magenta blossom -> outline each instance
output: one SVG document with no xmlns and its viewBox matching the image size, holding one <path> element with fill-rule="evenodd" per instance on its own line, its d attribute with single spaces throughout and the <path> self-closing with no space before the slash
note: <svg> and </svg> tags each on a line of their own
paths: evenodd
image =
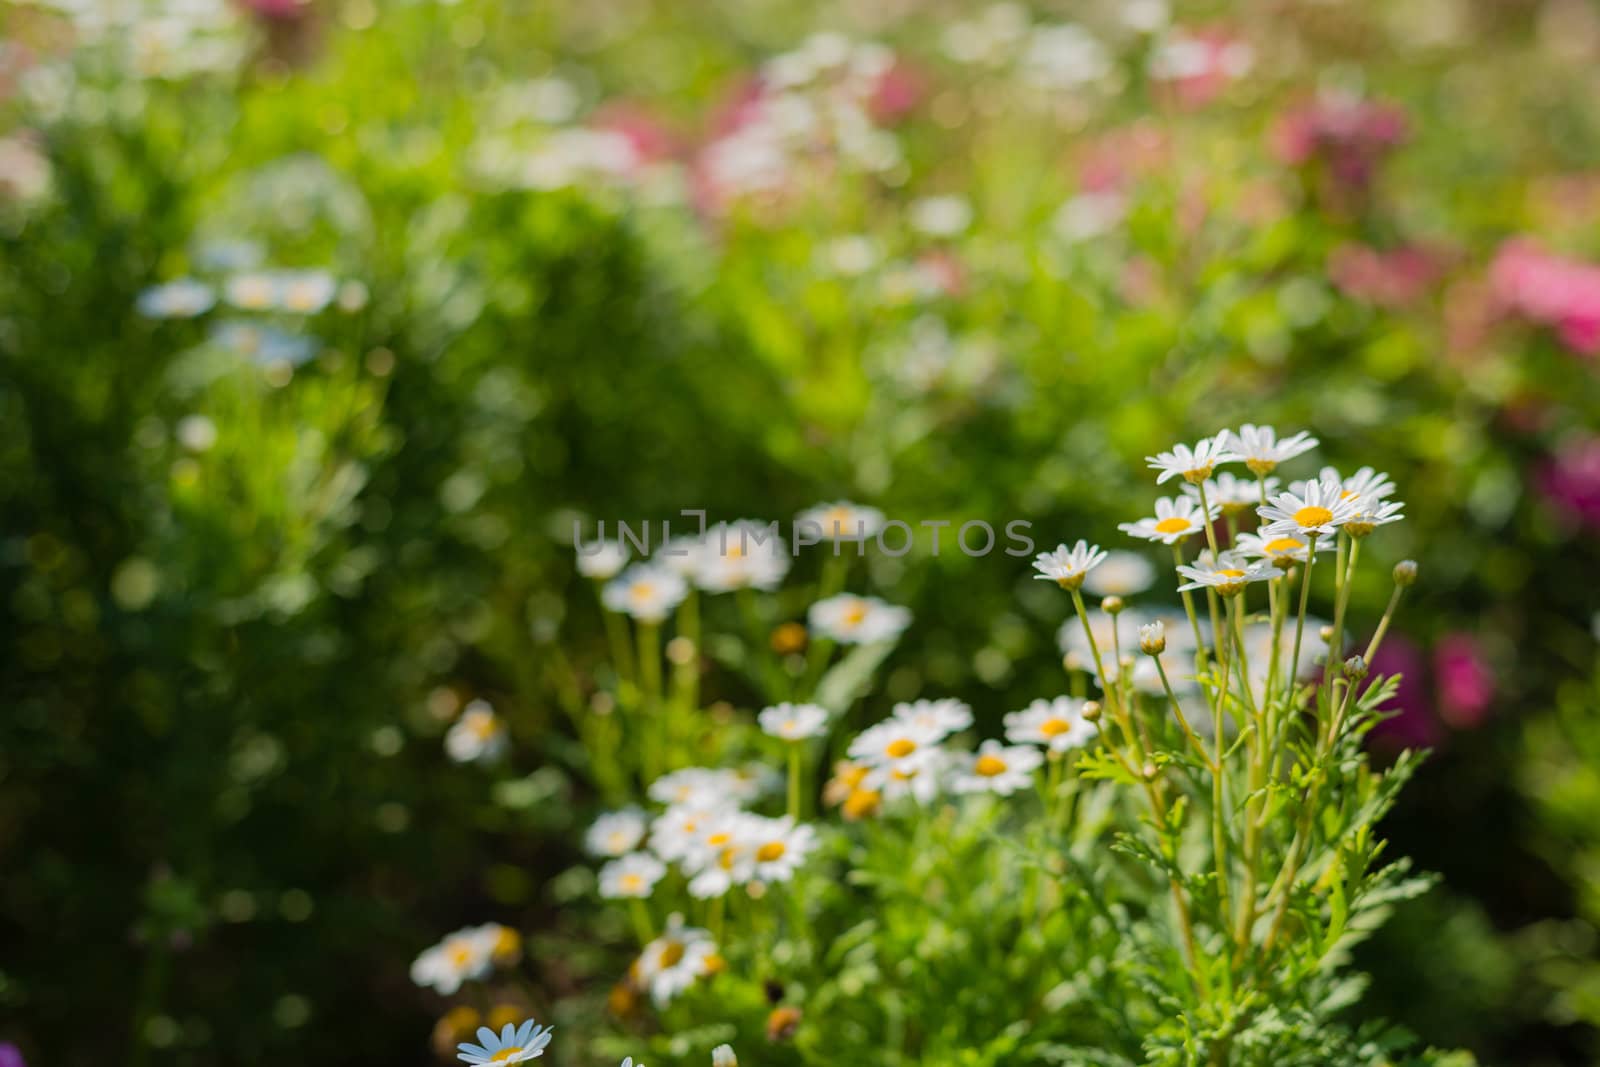
<svg viewBox="0 0 1600 1067">
<path fill-rule="evenodd" d="M 1426 679 L 1427 661 L 1421 649 L 1413 642 L 1400 634 L 1390 634 L 1375 655 L 1369 667 L 1371 675 L 1402 675 L 1396 695 L 1383 708 L 1393 716 L 1376 725 L 1372 734 L 1374 740 L 1392 748 L 1417 748 L 1434 746 L 1440 739 L 1444 731 L 1434 713 Z"/>
<path fill-rule="evenodd" d="M 1361 190 L 1370 185 L 1380 163 L 1394 149 L 1406 141 L 1409 131 L 1404 113 L 1394 105 L 1342 96 L 1323 95 L 1282 115 L 1272 131 L 1272 147 L 1279 160 L 1293 167 L 1321 163 L 1337 185 L 1349 190 Z"/>
<path fill-rule="evenodd" d="M 25 1061 L 16 1045 L 8 1042 L 0 1042 L 0 1067 L 26 1067 Z"/>
<path fill-rule="evenodd" d="M 1442 638 L 1435 646 L 1433 660 L 1440 716 L 1448 724 L 1460 730 L 1479 727 L 1489 712 L 1495 693 L 1494 675 L 1477 639 L 1467 633 L 1452 633 Z"/>
<path fill-rule="evenodd" d="M 1437 257 L 1417 246 L 1405 246 L 1390 250 L 1381 250 L 1358 244 L 1346 244 L 1335 249 L 1329 257 L 1328 274 L 1334 285 L 1351 297 L 1381 307 L 1401 307 L 1414 303 L 1425 294 L 1438 276 L 1439 268 Z"/>
<path fill-rule="evenodd" d="M 1600 355 L 1600 265 L 1547 253 L 1528 239 L 1515 239 L 1502 246 L 1490 267 L 1489 276 L 1492 293 L 1505 308 L 1534 322 L 1553 328 L 1566 346 L 1584 355 Z"/>
<path fill-rule="evenodd" d="M 1548 459 L 1535 480 L 1546 500 L 1560 512 L 1580 525 L 1592 529 L 1600 529 L 1600 437 L 1592 435 L 1569 439 Z"/>
</svg>

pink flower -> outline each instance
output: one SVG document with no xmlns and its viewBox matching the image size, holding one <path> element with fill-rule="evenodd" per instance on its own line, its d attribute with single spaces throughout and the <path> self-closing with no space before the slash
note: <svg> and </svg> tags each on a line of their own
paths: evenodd
<svg viewBox="0 0 1600 1067">
<path fill-rule="evenodd" d="M 1177 30 L 1152 52 L 1149 70 L 1151 78 L 1169 88 L 1176 103 L 1185 109 L 1197 109 L 1207 105 L 1233 82 L 1245 76 L 1254 65 L 1254 52 L 1250 44 L 1231 31 L 1220 27 Z"/>
<path fill-rule="evenodd" d="M 646 108 L 629 102 L 613 102 L 598 108 L 591 123 L 598 130 L 619 135 L 625 139 L 632 150 L 635 169 L 641 168 L 673 158 L 678 150 L 677 140 L 667 126 Z"/>
<path fill-rule="evenodd" d="M 1440 716 L 1448 724 L 1459 729 L 1470 729 L 1481 725 L 1489 710 L 1495 693 L 1494 676 L 1477 640 L 1467 633 L 1454 633 L 1444 636 L 1435 646 L 1433 660 Z"/>
<path fill-rule="evenodd" d="M 1503 307 L 1539 324 L 1553 328 L 1564 344 L 1583 355 L 1600 355 L 1600 265 L 1548 253 L 1527 239 L 1515 239 L 1502 245 L 1489 269 L 1490 291 Z"/>
<path fill-rule="evenodd" d="M 1420 648 L 1401 634 L 1390 634 L 1369 665 L 1372 675 L 1401 675 L 1401 682 L 1395 695 L 1383 708 L 1393 716 L 1379 723 L 1372 731 L 1373 739 L 1393 748 L 1413 748 L 1433 746 L 1442 736 L 1440 725 L 1433 713 L 1426 680 L 1427 663 Z"/>
<path fill-rule="evenodd" d="M 1546 462 L 1535 481 L 1547 501 L 1559 511 L 1581 526 L 1600 530 L 1600 437 L 1587 436 L 1567 440 Z"/>
<path fill-rule="evenodd" d="M 1404 113 L 1393 105 L 1341 96 L 1321 96 L 1282 115 L 1272 130 L 1271 143 L 1275 155 L 1286 165 L 1303 166 L 1319 161 L 1338 185 L 1359 190 L 1369 185 L 1383 157 L 1408 139 L 1408 126 Z"/>
<path fill-rule="evenodd" d="M 897 58 L 880 76 L 868 100 L 868 110 L 875 122 L 886 125 L 905 117 L 920 104 L 927 92 L 927 78 L 906 60 Z"/>
<path fill-rule="evenodd" d="M 1335 286 L 1354 298 L 1383 307 L 1401 307 L 1413 303 L 1424 295 L 1438 275 L 1438 264 L 1435 256 L 1420 247 L 1408 246 L 1386 251 L 1359 244 L 1348 244 L 1337 247 L 1329 257 L 1328 274 Z"/>
</svg>

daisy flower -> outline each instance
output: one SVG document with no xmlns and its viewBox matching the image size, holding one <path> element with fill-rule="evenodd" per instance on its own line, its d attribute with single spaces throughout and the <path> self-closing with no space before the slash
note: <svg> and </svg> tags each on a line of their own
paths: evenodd
<svg viewBox="0 0 1600 1067">
<path fill-rule="evenodd" d="M 658 625 L 687 595 L 687 585 L 681 576 L 660 566 L 640 563 L 632 566 L 605 585 L 602 591 L 602 602 L 609 611 L 628 614 L 640 622 Z"/>
<path fill-rule="evenodd" d="M 743 588 L 770 590 L 779 585 L 789 570 L 790 560 L 782 541 L 775 533 L 775 527 L 748 520 L 718 524 L 708 530 L 696 553 L 695 582 L 700 588 L 713 593 L 727 592 Z"/>
<path fill-rule="evenodd" d="M 630 852 L 642 842 L 648 829 L 647 817 L 639 810 L 630 808 L 600 815 L 590 827 L 585 836 L 585 847 L 594 855 L 612 857 L 618 857 Z"/>
<path fill-rule="evenodd" d="M 1141 652 L 1152 657 L 1161 655 L 1165 650 L 1167 645 L 1164 622 L 1158 619 L 1152 623 L 1141 625 L 1138 630 L 1138 642 Z"/>
<path fill-rule="evenodd" d="M 765 819 L 749 824 L 747 840 L 753 863 L 752 879 L 764 883 L 776 883 L 790 880 L 807 855 L 817 846 L 816 830 L 808 825 L 797 825 L 787 818 Z"/>
<path fill-rule="evenodd" d="M 654 886 L 666 873 L 666 866 L 649 853 L 635 852 L 623 856 L 606 864 L 599 873 L 599 892 L 602 897 L 608 899 L 633 898 L 649 898 Z"/>
<path fill-rule="evenodd" d="M 1337 486 L 1341 496 L 1346 499 L 1361 497 L 1377 500 L 1388 499 L 1396 490 L 1395 483 L 1385 474 L 1365 465 L 1349 478 L 1343 478 L 1335 467 L 1325 465 L 1319 473 L 1317 481 Z M 1289 485 L 1292 492 L 1302 492 L 1309 482 L 1296 482 Z"/>
<path fill-rule="evenodd" d="M 503 723 L 485 700 L 477 699 L 467 704 L 460 716 L 447 732 L 444 741 L 446 752 L 457 763 L 478 762 L 491 762 L 504 754 L 507 746 L 507 734 Z"/>
<path fill-rule="evenodd" d="M 1146 590 L 1153 584 L 1156 574 L 1155 567 L 1143 556 L 1136 552 L 1120 551 L 1110 551 L 1096 568 L 1085 576 L 1083 588 L 1095 596 L 1131 596 Z"/>
<path fill-rule="evenodd" d="M 1036 699 L 1025 709 L 1007 714 L 1004 719 L 1006 738 L 1015 744 L 1029 744 L 1043 746 L 1053 753 L 1060 753 L 1086 745 L 1098 735 L 1097 727 L 1082 717 L 1083 702 L 1062 696 L 1052 700 Z"/>
<path fill-rule="evenodd" d="M 214 291 L 209 285 L 190 278 L 184 278 L 145 289 L 137 297 L 136 308 L 140 314 L 148 318 L 193 318 L 213 308 L 216 299 Z"/>
<path fill-rule="evenodd" d="M 1194 565 L 1178 565 L 1179 575 L 1189 579 L 1188 583 L 1179 587 L 1180 592 L 1198 589 L 1213 589 L 1223 597 L 1232 596 L 1242 592 L 1248 583 L 1276 578 L 1275 568 L 1264 562 L 1247 560 L 1237 552 L 1223 551 L 1214 561 L 1207 552 L 1196 560 Z"/>
<path fill-rule="evenodd" d="M 1208 479 L 1204 486 L 1207 503 L 1216 506 L 1225 515 L 1238 515 L 1260 504 L 1262 500 L 1262 481 L 1265 482 L 1266 495 L 1269 497 L 1278 490 L 1279 482 L 1277 478 L 1268 477 L 1261 480 L 1239 478 L 1227 471 L 1217 473 L 1214 479 Z M 1184 495 L 1199 501 L 1199 487 L 1186 483 L 1180 488 Z"/>
<path fill-rule="evenodd" d="M 296 314 L 311 315 L 321 312 L 333 301 L 338 288 L 336 280 L 328 272 L 317 270 L 283 271 L 277 278 L 277 302 L 285 310 Z"/>
<path fill-rule="evenodd" d="M 1082 586 L 1088 573 L 1105 559 L 1108 554 L 1096 546 L 1091 546 L 1081 538 L 1070 549 L 1063 542 L 1054 551 L 1039 554 L 1033 564 L 1039 572 L 1036 579 L 1056 581 L 1063 589 L 1076 590 Z"/>
<path fill-rule="evenodd" d="M 702 837 L 724 812 L 711 809 L 675 806 L 669 808 L 653 821 L 649 836 L 649 847 L 657 856 L 668 861 L 681 861 L 701 848 Z"/>
<path fill-rule="evenodd" d="M 1308 543 L 1304 538 L 1290 534 L 1283 534 L 1275 536 L 1264 536 L 1254 533 L 1242 533 L 1237 537 L 1236 550 L 1245 557 L 1269 561 L 1280 569 L 1286 570 L 1297 562 L 1305 562 L 1309 548 Z"/>
<path fill-rule="evenodd" d="M 1297 535 L 1308 537 L 1330 535 L 1357 513 L 1358 501 L 1354 498 L 1345 498 L 1338 484 L 1319 481 L 1304 483 L 1299 494 L 1292 490 L 1280 494 L 1258 510 L 1264 524 L 1261 532 L 1264 536 Z"/>
<path fill-rule="evenodd" d="M 248 272 L 230 277 L 223 283 L 223 294 L 226 301 L 234 307 L 249 311 L 264 311 L 273 308 L 278 301 L 279 285 L 276 275 L 265 272 Z"/>
<path fill-rule="evenodd" d="M 469 927 L 457 931 L 419 955 L 410 968 L 410 978 L 416 985 L 433 989 L 441 995 L 450 996 L 457 992 L 465 981 L 484 978 L 492 971 L 494 942 L 484 936 L 480 927 Z"/>
<path fill-rule="evenodd" d="M 941 737 L 934 729 L 899 718 L 889 718 L 864 730 L 851 742 L 847 754 L 849 758 L 877 767 L 914 769 L 927 752 L 935 747 Z"/>
<path fill-rule="evenodd" d="M 1156 484 L 1161 484 L 1173 477 L 1182 477 L 1193 485 L 1211 476 L 1213 469 L 1220 463 L 1235 461 L 1240 458 L 1227 447 L 1229 433 L 1225 431 L 1212 437 L 1203 439 L 1192 448 L 1184 444 L 1176 444 L 1172 450 L 1146 457 L 1147 466 L 1160 472 Z"/>
<path fill-rule="evenodd" d="M 1403 511 L 1404 503 L 1399 501 L 1384 501 L 1373 497 L 1359 496 L 1356 514 L 1345 523 L 1344 530 L 1353 537 L 1362 538 L 1369 534 L 1378 526 L 1400 521 L 1404 518 Z"/>
<path fill-rule="evenodd" d="M 942 784 L 942 774 L 947 762 L 947 753 L 936 747 L 930 747 L 911 758 L 873 767 L 864 780 L 863 786 L 867 792 L 880 796 L 884 802 L 892 802 L 909 797 L 921 804 L 930 803 L 940 795 Z"/>
<path fill-rule="evenodd" d="M 473 1067 L 485 1065 L 518 1063 L 541 1057 L 552 1036 L 550 1027 L 538 1025 L 530 1018 L 518 1026 L 507 1022 L 498 1035 L 488 1027 L 480 1027 L 477 1033 L 478 1044 L 463 1043 L 458 1046 L 458 1059 Z"/>
<path fill-rule="evenodd" d="M 952 698 L 934 700 L 922 699 L 909 703 L 901 703 L 894 706 L 892 717 L 917 729 L 926 731 L 935 743 L 952 734 L 970 727 L 973 721 L 972 709 L 962 701 Z"/>
<path fill-rule="evenodd" d="M 1006 746 L 996 740 L 990 739 L 983 742 L 978 751 L 962 762 L 956 772 L 952 785 L 953 791 L 959 793 L 989 792 L 1007 796 L 1032 784 L 1034 771 L 1043 763 L 1043 754 L 1032 745 Z"/>
<path fill-rule="evenodd" d="M 785 702 L 763 709 L 758 715 L 758 722 L 763 731 L 769 735 L 790 742 L 796 742 L 824 735 L 828 728 L 829 714 L 827 710 L 816 704 L 793 704 Z"/>
<path fill-rule="evenodd" d="M 1227 446 L 1251 471 L 1259 476 L 1270 474 L 1278 464 L 1298 456 L 1316 447 L 1319 441 L 1303 431 L 1280 440 L 1271 426 L 1257 426 L 1246 423 L 1238 431 L 1227 433 Z"/>
<path fill-rule="evenodd" d="M 664 1007 L 698 979 L 715 973 L 723 967 L 709 933 L 703 929 L 684 926 L 682 915 L 674 914 L 669 919 L 663 934 L 645 946 L 636 964 L 637 978 L 642 987 L 648 990 L 657 1007 Z"/>
<path fill-rule="evenodd" d="M 760 793 L 760 783 L 751 781 L 738 771 L 725 768 L 690 767 L 671 772 L 654 780 L 647 789 L 650 799 L 663 804 L 710 810 L 717 810 L 752 799 Z"/>
<path fill-rule="evenodd" d="M 1205 532 L 1207 518 L 1214 520 L 1220 513 L 1218 506 L 1212 502 L 1208 515 L 1202 512 L 1196 500 L 1186 496 L 1172 498 L 1161 498 L 1156 501 L 1154 518 L 1143 518 L 1134 523 L 1119 524 L 1119 530 L 1131 536 L 1172 545 L 1192 535 Z"/>
<path fill-rule="evenodd" d="M 628 562 L 630 554 L 627 548 L 619 541 L 597 541 L 586 545 L 581 543 L 576 546 L 578 572 L 585 577 L 600 580 L 608 580 L 616 576 Z"/>
<path fill-rule="evenodd" d="M 842 594 L 812 603 L 807 616 L 808 626 L 814 633 L 842 644 L 865 644 L 896 639 L 910 625 L 911 615 L 909 609 L 889 604 L 877 598 Z"/>
<path fill-rule="evenodd" d="M 819 505 L 802 512 L 796 518 L 797 523 L 815 527 L 823 538 L 830 541 L 860 541 L 877 535 L 884 528 L 885 516 L 880 510 L 843 501 Z"/>
</svg>

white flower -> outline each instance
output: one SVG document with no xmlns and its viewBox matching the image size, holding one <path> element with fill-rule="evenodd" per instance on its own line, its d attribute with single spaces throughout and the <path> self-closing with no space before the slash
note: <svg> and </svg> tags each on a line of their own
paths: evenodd
<svg viewBox="0 0 1600 1067">
<path fill-rule="evenodd" d="M 913 229 L 929 236 L 944 238 L 957 236 L 970 226 L 972 219 L 972 210 L 970 205 L 963 197 L 948 195 L 922 198 L 913 202 L 909 209 L 909 220 Z"/>
<path fill-rule="evenodd" d="M 735 769 L 691 767 L 671 772 L 654 780 L 648 788 L 648 796 L 657 803 L 710 810 L 733 806 L 758 797 L 761 791 L 760 782 Z"/>
<path fill-rule="evenodd" d="M 687 584 L 681 576 L 660 566 L 640 563 L 630 567 L 618 577 L 611 580 L 602 590 L 602 603 L 611 611 L 628 614 L 641 622 L 654 624 L 662 622 L 667 616 L 687 595 Z"/>
<path fill-rule="evenodd" d="M 785 702 L 763 709 L 758 715 L 758 722 L 764 732 L 771 736 L 792 742 L 823 736 L 827 731 L 830 716 L 826 709 L 814 704 L 793 704 Z"/>
<path fill-rule="evenodd" d="M 1341 487 L 1336 483 L 1316 481 L 1304 483 L 1300 494 L 1292 490 L 1280 494 L 1258 510 L 1263 522 L 1262 534 L 1266 536 L 1284 535 L 1331 536 L 1357 513 L 1359 503 L 1355 497 L 1343 497 Z"/>
<path fill-rule="evenodd" d="M 1084 589 L 1097 596 L 1130 596 L 1145 591 L 1154 583 L 1156 572 L 1155 567 L 1140 553 L 1117 550 L 1108 552 L 1102 562 L 1085 577 Z"/>
<path fill-rule="evenodd" d="M 1143 518 L 1134 523 L 1120 523 L 1118 529 L 1131 536 L 1172 545 L 1192 535 L 1205 532 L 1207 518 L 1214 520 L 1220 513 L 1220 508 L 1213 504 L 1205 515 L 1195 500 L 1185 495 L 1173 498 L 1161 498 L 1156 501 L 1154 518 Z"/>
<path fill-rule="evenodd" d="M 1212 437 L 1203 439 L 1192 448 L 1180 443 L 1169 451 L 1146 457 L 1148 467 L 1160 471 L 1156 484 L 1161 484 L 1173 477 L 1181 477 L 1192 483 L 1197 483 L 1211 476 L 1216 465 L 1237 460 L 1238 456 L 1227 448 L 1228 432 L 1224 431 Z"/>
<path fill-rule="evenodd" d="M 1357 496 L 1357 511 L 1346 523 L 1343 529 L 1353 537 L 1361 538 L 1371 533 L 1375 527 L 1403 520 L 1403 501 L 1383 501 L 1373 497 Z"/>
<path fill-rule="evenodd" d="M 772 527 L 749 520 L 718 524 L 707 531 L 695 556 L 694 581 L 700 588 L 716 594 L 746 587 L 769 590 L 779 585 L 789 569 L 790 559 L 783 542 Z"/>
<path fill-rule="evenodd" d="M 1316 447 L 1319 442 L 1303 430 L 1279 441 L 1274 428 L 1246 423 L 1238 431 L 1227 433 L 1227 448 L 1241 459 L 1251 471 L 1259 476 L 1270 474 L 1278 464 L 1298 456 Z"/>
<path fill-rule="evenodd" d="M 630 852 L 637 847 L 644 838 L 648 827 L 646 816 L 636 809 L 630 808 L 604 814 L 598 817 L 590 827 L 585 837 L 585 846 L 592 855 L 618 857 Z"/>
<path fill-rule="evenodd" d="M 325 271 L 313 270 L 281 272 L 276 279 L 278 304 L 284 310 L 297 314 L 310 315 L 319 313 L 329 305 L 336 295 L 338 286 L 336 280 Z"/>
<path fill-rule="evenodd" d="M 149 288 L 140 293 L 136 301 L 136 307 L 140 314 L 150 318 L 193 318 L 211 309 L 215 303 L 215 293 L 210 286 L 193 279 L 183 278 Z"/>
<path fill-rule="evenodd" d="M 892 717 L 864 730 L 851 743 L 848 750 L 849 758 L 876 767 L 898 768 L 910 771 L 917 769 L 929 751 L 937 746 L 941 736 L 934 728 L 896 717 Z"/>
<path fill-rule="evenodd" d="M 218 432 L 215 422 L 205 415 L 193 414 L 180 419 L 176 427 L 176 436 L 181 445 L 186 449 L 193 452 L 205 452 L 215 445 L 218 438 Z"/>
<path fill-rule="evenodd" d="M 1086 745 L 1096 738 L 1098 731 L 1094 724 L 1084 718 L 1082 712 L 1083 702 L 1064 696 L 1052 700 L 1036 699 L 1025 709 L 1007 714 L 1004 719 L 1006 738 L 1015 744 L 1032 744 L 1044 746 L 1051 752 L 1063 752 Z"/>
<path fill-rule="evenodd" d="M 738 1061 L 734 1051 L 730 1045 L 723 1043 L 712 1050 L 712 1067 L 738 1067 Z"/>
<path fill-rule="evenodd" d="M 983 742 L 978 751 L 963 761 L 955 773 L 952 788 L 957 793 L 989 792 L 1004 795 L 1009 795 L 1032 784 L 1034 772 L 1044 760 L 1040 750 L 1031 746 L 1006 746 L 992 739 Z"/>
<path fill-rule="evenodd" d="M 722 809 L 672 806 L 655 819 L 651 826 L 649 844 L 652 851 L 662 859 L 674 862 L 681 861 L 704 848 L 703 841 L 709 831 L 726 812 Z"/>
<path fill-rule="evenodd" d="M 973 721 L 972 709 L 960 700 L 953 698 L 934 699 L 920 699 L 913 702 L 895 704 L 891 717 L 925 733 L 936 743 L 952 734 L 970 727 Z"/>
<path fill-rule="evenodd" d="M 675 914 L 669 918 L 664 934 L 644 946 L 636 966 L 638 980 L 658 1007 L 663 1007 L 693 984 L 697 979 L 712 974 L 722 966 L 710 935 L 706 930 L 685 926 L 681 915 Z"/>
<path fill-rule="evenodd" d="M 630 554 L 626 546 L 619 541 L 598 541 L 587 544 L 580 544 L 576 546 L 578 572 L 586 577 L 601 580 L 608 580 L 616 576 L 628 562 Z"/>
<path fill-rule="evenodd" d="M 1259 505 L 1263 501 L 1262 482 L 1252 479 L 1241 479 L 1226 471 L 1217 473 L 1214 479 L 1207 479 L 1204 484 L 1205 496 L 1208 504 L 1216 506 L 1224 514 L 1237 515 Z M 1183 494 L 1198 501 L 1200 497 L 1200 486 L 1186 483 L 1180 488 Z M 1278 490 L 1279 480 L 1268 476 L 1265 481 L 1265 497 L 1269 497 Z"/>
<path fill-rule="evenodd" d="M 471 1067 L 517 1063 L 541 1057 L 552 1036 L 551 1027 L 538 1025 L 530 1018 L 518 1026 L 507 1022 L 498 1035 L 488 1027 L 480 1027 L 477 1032 L 478 1044 L 462 1043 L 458 1046 L 458 1058 Z"/>
<path fill-rule="evenodd" d="M 747 826 L 745 843 L 750 851 L 753 880 L 768 884 L 788 881 L 817 843 L 816 830 L 810 825 L 795 825 L 789 818 L 771 819 L 753 819 Z"/>
<path fill-rule="evenodd" d="M 802 512 L 796 517 L 796 522 L 814 527 L 820 537 L 832 541 L 859 541 L 876 535 L 884 528 L 885 518 L 880 510 L 843 501 L 819 505 Z"/>
<path fill-rule="evenodd" d="M 1040 572 L 1035 578 L 1056 581 L 1062 588 L 1073 590 L 1081 587 L 1088 573 L 1105 559 L 1107 554 L 1097 546 L 1091 546 L 1081 539 L 1069 549 L 1064 543 L 1051 552 L 1038 554 L 1033 567 Z"/>
<path fill-rule="evenodd" d="M 1290 534 L 1268 537 L 1253 533 L 1241 533 L 1237 539 L 1237 551 L 1246 557 L 1266 560 L 1285 570 L 1294 562 L 1306 561 L 1309 545 L 1304 538 Z"/>
<path fill-rule="evenodd" d="M 1212 588 L 1221 596 L 1231 596 L 1243 591 L 1248 583 L 1276 578 L 1275 568 L 1266 562 L 1248 560 L 1238 553 L 1226 550 L 1213 561 L 1208 553 L 1203 554 L 1193 565 L 1179 565 L 1177 569 L 1182 576 L 1191 580 L 1178 588 L 1180 592 L 1196 589 Z"/>
<path fill-rule="evenodd" d="M 911 614 L 908 609 L 888 604 L 877 598 L 843 594 L 812 603 L 808 613 L 808 625 L 814 633 L 842 644 L 865 644 L 896 639 L 910 624 Z"/>
<path fill-rule="evenodd" d="M 909 797 L 921 804 L 926 804 L 938 797 L 941 791 L 943 773 L 949 761 L 948 753 L 937 747 L 926 747 L 913 757 L 872 768 L 861 783 L 861 788 L 881 795 L 886 803 Z"/>
<path fill-rule="evenodd" d="M 1319 473 L 1317 481 L 1333 485 L 1339 489 L 1342 499 L 1361 497 L 1373 500 L 1385 500 L 1396 492 L 1396 486 L 1386 473 L 1379 472 L 1369 466 L 1364 466 L 1348 478 L 1342 478 L 1337 469 L 1331 466 L 1324 466 Z M 1295 482 L 1290 485 L 1290 492 L 1302 493 L 1310 482 Z"/>
<path fill-rule="evenodd" d="M 277 275 L 266 272 L 248 272 L 231 276 L 223 283 L 223 296 L 229 304 L 242 310 L 253 311 L 265 311 L 275 307 L 279 297 L 279 281 Z"/>
<path fill-rule="evenodd" d="M 1146 655 L 1157 656 L 1164 652 L 1167 645 L 1164 622 L 1159 619 L 1151 623 L 1140 625 L 1138 629 L 1138 642 L 1140 650 Z"/>
<path fill-rule="evenodd" d="M 643 852 L 633 852 L 605 864 L 599 874 L 599 891 L 601 896 L 607 899 L 632 898 L 648 898 L 656 883 L 666 874 L 666 867 L 655 857 Z"/>
<path fill-rule="evenodd" d="M 493 965 L 494 940 L 486 936 L 482 927 L 470 927 L 458 930 L 418 956 L 410 970 L 410 978 L 416 985 L 433 989 L 444 996 L 454 995 L 465 981 L 483 978 L 489 974 Z"/>
<path fill-rule="evenodd" d="M 507 747 L 507 735 L 504 725 L 487 702 L 480 699 L 467 704 L 460 716 L 447 732 L 445 738 L 445 749 L 450 758 L 459 763 L 478 761 L 490 762 L 502 755 Z"/>
</svg>

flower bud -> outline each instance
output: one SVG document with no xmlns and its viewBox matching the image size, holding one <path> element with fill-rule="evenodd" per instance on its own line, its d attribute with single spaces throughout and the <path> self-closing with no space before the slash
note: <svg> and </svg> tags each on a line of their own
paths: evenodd
<svg viewBox="0 0 1600 1067">
<path fill-rule="evenodd" d="M 1142 775 L 1145 781 L 1154 781 L 1159 774 L 1159 770 L 1155 764 L 1151 762 L 1146 762 L 1141 770 Z"/>
<path fill-rule="evenodd" d="M 1158 656 L 1164 652 L 1166 647 L 1166 641 L 1163 623 L 1159 620 L 1139 627 L 1139 643 L 1140 651 L 1149 656 Z"/>
<path fill-rule="evenodd" d="M 1319 637 L 1325 643 L 1331 643 L 1333 636 L 1333 627 L 1330 625 L 1323 625 L 1319 631 Z"/>
<path fill-rule="evenodd" d="M 1101 716 L 1102 708 L 1100 702 L 1091 700 L 1085 702 L 1082 708 L 1082 715 L 1085 720 L 1092 723 L 1098 721 Z"/>
<path fill-rule="evenodd" d="M 1345 677 L 1353 681 L 1358 681 L 1366 677 L 1368 670 L 1368 665 L 1361 655 L 1353 655 L 1343 663 L 1343 672 Z"/>
<path fill-rule="evenodd" d="M 1393 579 L 1395 584 L 1402 588 L 1410 587 L 1416 582 L 1418 571 L 1418 565 L 1416 561 L 1407 559 L 1396 564 L 1393 570 Z"/>
<path fill-rule="evenodd" d="M 1101 604 L 1102 609 L 1107 613 L 1114 616 L 1118 614 L 1124 609 L 1125 605 L 1123 600 L 1120 596 L 1111 595 L 1104 598 Z"/>
</svg>

